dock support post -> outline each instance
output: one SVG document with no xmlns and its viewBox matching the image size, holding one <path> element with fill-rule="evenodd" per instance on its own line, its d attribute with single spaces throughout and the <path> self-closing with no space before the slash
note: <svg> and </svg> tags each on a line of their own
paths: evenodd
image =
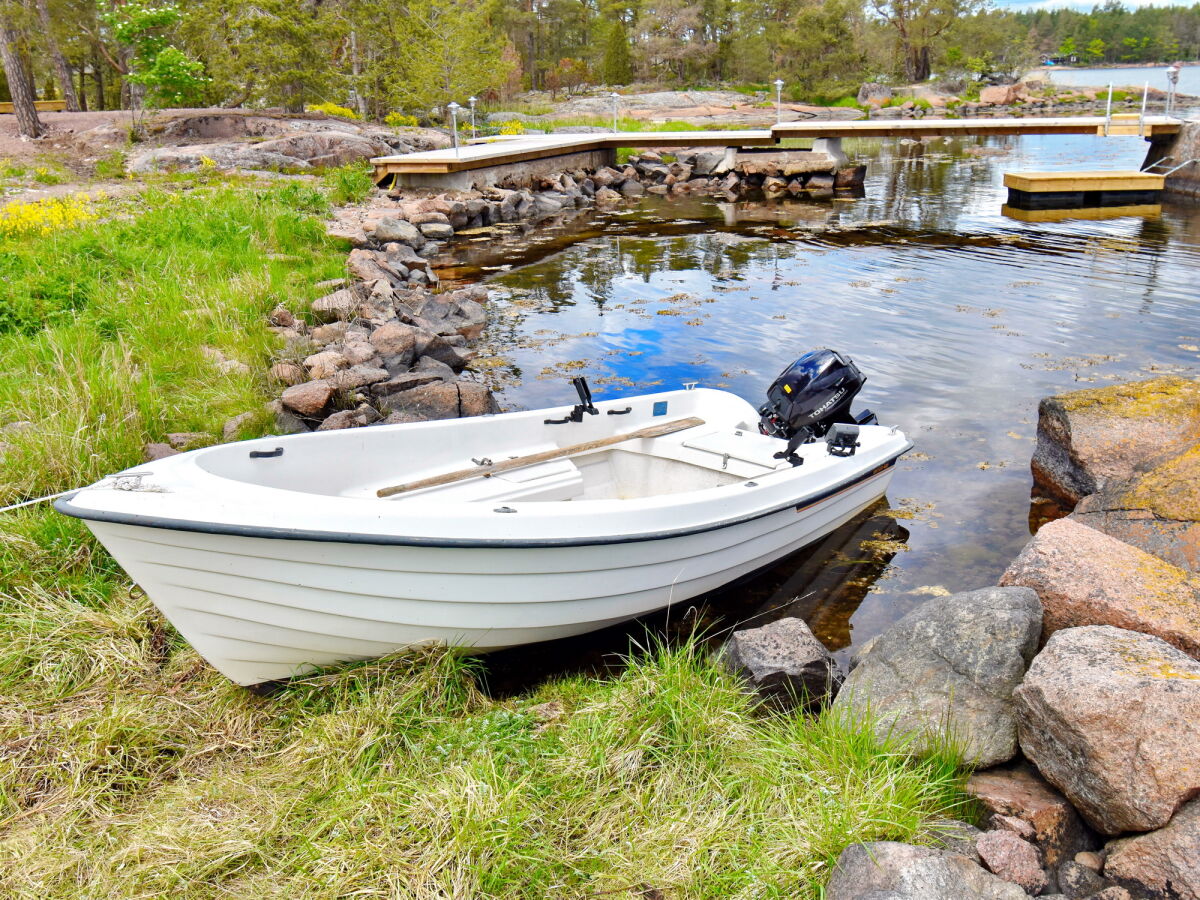
<svg viewBox="0 0 1200 900">
<path fill-rule="evenodd" d="M 830 156 L 839 168 L 848 165 L 849 160 L 842 147 L 842 138 L 837 137 L 835 138 L 815 138 L 813 144 L 812 152 L 824 153 Z"/>
</svg>

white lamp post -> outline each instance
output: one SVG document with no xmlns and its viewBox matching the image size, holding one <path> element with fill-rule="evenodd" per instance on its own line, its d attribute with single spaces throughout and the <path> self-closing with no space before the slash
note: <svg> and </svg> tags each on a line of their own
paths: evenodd
<svg viewBox="0 0 1200 900">
<path fill-rule="evenodd" d="M 613 130 L 615 134 L 618 130 L 618 103 L 620 95 L 615 91 L 610 93 L 610 98 L 612 102 Z"/>
<path fill-rule="evenodd" d="M 782 89 L 785 83 L 782 79 L 776 79 L 774 83 L 776 90 L 777 123 L 778 125 L 782 120 L 781 95 Z"/>
<path fill-rule="evenodd" d="M 455 151 L 456 157 L 459 156 L 459 139 L 457 125 L 457 114 L 461 107 L 456 102 L 452 101 L 447 107 L 450 112 L 452 117 L 452 128 L 453 144 Z"/>
<path fill-rule="evenodd" d="M 469 98 L 471 122 L 471 131 L 473 141 L 476 137 L 476 104 L 478 100 L 474 95 Z"/>
</svg>

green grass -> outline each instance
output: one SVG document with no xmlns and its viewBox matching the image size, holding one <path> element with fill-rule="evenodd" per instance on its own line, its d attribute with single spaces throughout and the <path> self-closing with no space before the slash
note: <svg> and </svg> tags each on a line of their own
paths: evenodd
<svg viewBox="0 0 1200 900">
<path fill-rule="evenodd" d="M 42 506 L 0 515 L 0 896 L 6 898 L 429 897 L 532 898 L 636 895 L 654 889 L 679 897 L 815 897 L 844 845 L 863 839 L 931 840 L 939 818 L 963 814 L 962 773 L 950 751 L 915 760 L 900 742 L 881 743 L 833 715 L 812 719 L 765 711 L 695 643 L 637 652 L 618 676 L 560 678 L 509 701 L 490 700 L 482 693 L 479 663 L 436 650 L 353 666 L 299 680 L 269 699 L 250 695 L 209 669 L 79 524 Z M 142 444 L 175 429 L 218 434 L 226 416 L 259 408 L 273 390 L 260 375 L 277 347 L 263 317 L 279 301 L 298 311 L 317 281 L 343 272 L 345 248 L 325 239 L 320 222 L 329 201 L 311 185 L 193 180 L 148 187 L 138 198 L 105 207 L 106 220 L 0 246 L 7 284 L 0 347 L 0 427 L 23 420 L 30 425 L 0 433 L 0 503 L 76 486 L 140 461 Z M 202 349 L 207 346 L 250 365 L 250 373 L 221 374 Z"/>
<path fill-rule="evenodd" d="M 197 179 L 146 189 L 136 197 L 100 206 L 102 219 L 43 235 L 4 240 L 0 250 L 0 279 L 6 286 L 0 305 L 0 429 L 14 422 L 31 422 L 33 427 L 0 434 L 8 449 L 0 463 L 0 504 L 77 486 L 140 461 L 142 445 L 172 431 L 204 431 L 217 435 L 225 418 L 244 411 L 261 411 L 267 388 L 262 376 L 277 339 L 263 328 L 266 313 L 278 302 L 293 305 L 312 294 L 312 284 L 344 272 L 344 250 L 325 237 L 317 214 L 327 210 L 326 196 L 309 185 L 207 184 Z M 222 374 L 206 347 L 249 365 L 251 372 Z"/>
<path fill-rule="evenodd" d="M 331 202 L 336 205 L 362 202 L 368 196 L 374 187 L 372 177 L 373 169 L 369 162 L 365 161 L 354 163 L 330 170 L 323 174 L 322 180 Z"/>
<path fill-rule="evenodd" d="M 903 106 L 906 102 L 911 102 L 915 108 L 928 109 L 932 108 L 932 104 L 927 98 L 912 96 L 895 96 L 884 102 L 884 107 L 898 107 Z"/>
</svg>

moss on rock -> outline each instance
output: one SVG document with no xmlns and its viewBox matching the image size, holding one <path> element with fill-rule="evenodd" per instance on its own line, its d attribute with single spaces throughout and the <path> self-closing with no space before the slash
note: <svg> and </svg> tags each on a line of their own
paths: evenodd
<svg viewBox="0 0 1200 900">
<path fill-rule="evenodd" d="M 1158 466 L 1132 482 L 1121 497 L 1122 505 L 1132 509 L 1145 509 L 1151 512 L 1158 518 L 1186 522 L 1200 522 L 1200 444 Z"/>
</svg>

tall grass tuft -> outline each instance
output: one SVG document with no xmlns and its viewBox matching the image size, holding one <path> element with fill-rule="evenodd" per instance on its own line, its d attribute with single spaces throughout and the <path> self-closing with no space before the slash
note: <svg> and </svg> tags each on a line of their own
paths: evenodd
<svg viewBox="0 0 1200 900">
<path fill-rule="evenodd" d="M 322 179 L 331 202 L 335 205 L 342 205 L 361 202 L 366 199 L 374 188 L 371 163 L 363 161 L 332 169 L 325 173 Z"/>
</svg>

